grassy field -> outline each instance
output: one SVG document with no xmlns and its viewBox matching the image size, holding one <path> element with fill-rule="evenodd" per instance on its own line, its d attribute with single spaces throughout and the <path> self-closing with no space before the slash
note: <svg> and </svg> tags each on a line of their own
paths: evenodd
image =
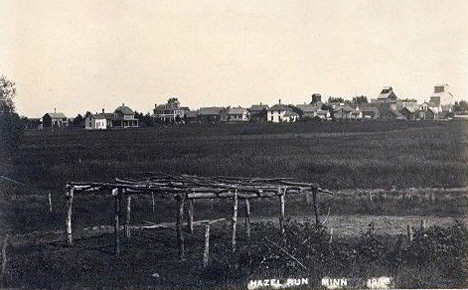
<svg viewBox="0 0 468 290">
<path fill-rule="evenodd" d="M 3 180 L 0 184 L 1 220 L 0 228 L 3 238 L 6 232 L 10 234 L 9 258 L 4 286 L 33 288 L 130 287 L 200 287 L 204 286 L 245 287 L 246 272 L 231 276 L 222 264 L 226 252 L 227 226 L 214 230 L 213 258 L 219 268 L 201 270 L 199 257 L 202 245 L 202 232 L 188 238 L 193 245 L 187 254 L 193 258 L 183 263 L 177 261 L 174 229 L 135 230 L 134 239 L 125 242 L 124 256 L 117 258 L 112 256 L 112 198 L 97 194 L 76 197 L 74 208 L 74 226 L 78 243 L 72 249 L 63 244 L 64 188 L 67 181 L 110 181 L 117 177 L 138 177 L 162 172 L 166 174 L 186 173 L 190 174 L 256 177 L 291 177 L 299 181 L 315 182 L 335 192 L 334 196 L 319 196 L 319 207 L 322 220 L 326 219 L 326 226 L 333 228 L 337 237 L 357 239 L 346 250 L 352 250 L 370 221 L 374 221 L 378 233 L 391 236 L 392 244 L 408 225 L 416 226 L 422 218 L 429 225 L 451 227 L 457 219 L 466 225 L 468 175 L 467 166 L 467 122 L 375 122 L 331 123 L 310 122 L 290 124 L 226 124 L 170 126 L 130 130 L 90 131 L 80 130 L 28 131 L 19 150 L 0 166 L 1 174 L 25 185 L 20 185 Z M 136 225 L 151 221 L 173 223 L 177 206 L 171 201 L 158 201 L 157 210 L 153 213 L 149 196 L 134 199 L 132 222 Z M 265 236 L 266 223 L 277 222 L 278 201 L 260 200 L 252 202 L 252 214 L 258 226 L 257 237 Z M 228 217 L 232 210 L 229 201 L 195 203 L 195 219 Z M 296 221 L 304 221 L 311 217 L 312 207 L 301 197 L 288 197 L 286 201 L 286 215 Z M 425 287 L 424 280 L 427 274 L 415 265 L 407 264 L 396 268 L 381 267 L 382 271 L 398 276 L 406 269 L 416 276 L 411 282 L 398 285 Z M 464 276 L 443 281 L 443 271 L 439 269 L 429 286 L 466 287 Z M 48 192 L 52 193 L 53 211 L 49 212 L 47 197 Z M 223 274 L 228 278 L 216 285 L 213 278 Z M 151 277 L 156 271 L 162 279 Z M 405 245 L 405 252 L 412 247 Z M 341 273 L 337 267 L 333 273 Z"/>
<path fill-rule="evenodd" d="M 355 188 L 462 187 L 467 185 L 467 123 L 399 122 L 353 123 L 349 124 L 311 122 L 294 124 L 200 125 L 162 127 L 121 131 L 37 131 L 28 133 L 20 150 L 13 158 L 13 166 L 3 174 L 39 190 L 61 191 L 68 180 L 111 180 L 116 177 L 138 177 L 144 172 L 185 173 L 203 175 L 253 176 L 268 177 L 278 176 L 319 183 L 322 187 L 332 189 Z"/>
</svg>

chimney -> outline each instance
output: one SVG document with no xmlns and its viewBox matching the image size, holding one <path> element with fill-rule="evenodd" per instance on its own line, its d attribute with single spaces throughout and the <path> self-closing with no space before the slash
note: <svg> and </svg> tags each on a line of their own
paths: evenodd
<svg viewBox="0 0 468 290">
<path fill-rule="evenodd" d="M 56 113 L 56 108 L 54 108 L 54 113 Z"/>
<path fill-rule="evenodd" d="M 102 113 L 105 113 L 105 110 L 106 109 L 102 108 Z"/>
<path fill-rule="evenodd" d="M 262 105 L 262 102 L 260 102 L 260 105 Z"/>
<path fill-rule="evenodd" d="M 155 103 L 155 108 L 157 108 L 157 103 Z"/>
<path fill-rule="evenodd" d="M 122 102 L 122 106 L 125 106 L 124 102 L 123 104 Z"/>
<path fill-rule="evenodd" d="M 279 104 L 281 104 L 281 99 L 279 99 Z"/>
</svg>

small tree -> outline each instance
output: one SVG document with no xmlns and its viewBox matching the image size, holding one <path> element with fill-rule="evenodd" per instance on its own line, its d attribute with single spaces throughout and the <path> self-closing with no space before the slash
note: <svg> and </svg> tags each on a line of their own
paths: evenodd
<svg viewBox="0 0 468 290">
<path fill-rule="evenodd" d="M 368 99 L 367 97 L 362 95 L 363 96 L 359 96 L 353 97 L 352 102 L 354 104 L 359 105 L 364 103 L 368 103 Z"/>
<path fill-rule="evenodd" d="M 336 102 L 343 103 L 345 102 L 343 98 L 341 97 L 334 97 L 330 96 L 328 100 L 328 103 L 332 102 Z"/>
<path fill-rule="evenodd" d="M 11 150 L 18 148 L 20 141 L 22 135 L 24 131 L 24 128 L 20 117 L 15 111 L 13 99 L 16 94 L 16 90 L 15 83 L 11 82 L 6 77 L 2 76 L 0 78 L 0 150 L 6 153 Z"/>
<path fill-rule="evenodd" d="M 72 124 L 72 126 L 75 127 L 84 127 L 85 118 L 80 114 L 79 114 L 73 119 Z"/>
<path fill-rule="evenodd" d="M 168 99 L 167 103 L 169 104 L 173 104 L 177 103 L 177 104 L 179 103 L 178 98 L 174 97 L 172 97 Z"/>
<path fill-rule="evenodd" d="M 310 104 L 318 104 L 316 103 L 321 102 L 321 95 L 319 94 L 314 94 L 310 97 L 312 97 L 312 100 Z"/>
<path fill-rule="evenodd" d="M 460 111 L 468 111 L 468 105 L 467 101 L 463 100 L 462 99 L 459 103 L 460 109 Z"/>
<path fill-rule="evenodd" d="M 468 105 L 467 101 L 463 100 L 462 100 L 459 102 L 456 101 L 453 106 L 453 111 L 456 112 L 461 112 L 468 111 Z"/>
</svg>

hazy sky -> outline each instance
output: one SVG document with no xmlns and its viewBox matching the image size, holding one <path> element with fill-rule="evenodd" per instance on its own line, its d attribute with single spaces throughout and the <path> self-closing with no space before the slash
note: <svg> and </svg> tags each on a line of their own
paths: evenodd
<svg viewBox="0 0 468 290">
<path fill-rule="evenodd" d="M 284 0 L 247 0 L 225 1 L 216 0 L 106 1 L 89 0 L 43 1 L 0 0 L 0 73 L 17 83 L 18 93 L 15 102 L 20 114 L 36 118 L 56 108 L 71 117 L 87 111 L 114 110 L 121 102 L 138 111 L 148 112 L 158 103 L 163 103 L 171 96 L 177 96 L 182 104 L 194 109 L 201 106 L 218 105 L 247 106 L 261 102 L 273 105 L 280 97 L 284 103 L 309 103 L 312 92 L 349 98 L 363 94 L 375 99 L 383 85 L 392 85 L 398 96 L 417 98 L 420 102 L 429 98 L 435 84 L 448 83 L 456 99 L 468 98 L 468 0 Z"/>
</svg>

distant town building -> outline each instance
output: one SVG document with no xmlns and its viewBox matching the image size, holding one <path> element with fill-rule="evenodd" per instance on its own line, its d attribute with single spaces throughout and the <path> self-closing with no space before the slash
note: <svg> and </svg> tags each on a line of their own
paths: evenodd
<svg viewBox="0 0 468 290">
<path fill-rule="evenodd" d="M 437 106 L 439 106 L 453 103 L 454 99 L 453 95 L 449 92 L 449 85 L 447 84 L 440 84 L 442 85 L 438 85 L 434 86 L 434 91 L 430 98 L 430 102 L 434 103 Z"/>
<path fill-rule="evenodd" d="M 114 127 L 127 128 L 135 127 L 139 127 L 139 120 L 134 117 L 134 111 L 124 104 L 123 104 L 114 110 L 114 117 L 112 121 L 112 126 Z"/>
<path fill-rule="evenodd" d="M 113 124 L 112 123 L 114 118 L 114 114 L 112 113 L 105 113 L 104 109 L 103 108 L 101 113 L 89 114 L 86 116 L 85 121 L 85 129 L 107 129 L 111 128 Z"/>
<path fill-rule="evenodd" d="M 178 119 L 182 120 L 185 114 L 191 110 L 187 107 L 181 107 L 180 102 L 174 98 L 169 100 L 166 104 L 159 105 L 155 104 L 155 108 L 153 110 L 154 114 L 153 115 L 154 120 L 158 122 L 171 123 L 175 122 Z"/>
<path fill-rule="evenodd" d="M 396 94 L 394 92 L 392 87 L 390 86 L 387 86 L 383 87 L 377 99 L 378 101 L 385 102 L 392 102 L 397 100 L 398 98 Z"/>
<path fill-rule="evenodd" d="M 380 112 L 376 105 L 372 103 L 363 103 L 360 105 L 360 109 L 362 113 L 362 117 L 365 119 L 376 119 L 380 118 Z"/>
<path fill-rule="evenodd" d="M 199 113 L 198 109 L 197 111 L 187 111 L 184 115 L 183 119 L 185 123 L 198 123 L 200 122 L 198 114 L 200 114 Z"/>
<path fill-rule="evenodd" d="M 316 118 L 318 118 L 322 120 L 329 120 L 331 119 L 331 115 L 330 111 L 326 110 L 322 110 L 320 109 L 318 110 L 317 110 L 315 114 L 316 114 Z"/>
<path fill-rule="evenodd" d="M 267 110 L 267 121 L 276 123 L 283 122 L 294 122 L 299 120 L 299 114 L 295 113 L 292 108 L 286 105 L 281 104 L 281 100 L 279 100 L 279 103 L 271 107 Z"/>
<path fill-rule="evenodd" d="M 57 113 L 55 108 L 53 113 L 46 113 L 42 118 L 43 127 L 46 128 L 55 128 L 68 127 L 69 123 L 69 121 L 67 117 L 63 113 L 59 112 Z"/>
<path fill-rule="evenodd" d="M 363 116 L 362 112 L 360 111 L 358 107 L 354 108 L 349 105 L 344 105 L 335 107 L 334 110 L 334 115 L 335 119 L 352 120 L 358 120 L 362 118 Z"/>
<path fill-rule="evenodd" d="M 301 119 L 315 118 L 317 116 L 317 112 L 320 108 L 321 107 L 317 107 L 314 103 L 314 105 L 310 104 L 299 104 L 295 106 L 302 112 Z"/>
<path fill-rule="evenodd" d="M 402 108 L 401 109 L 406 107 L 415 110 L 417 110 L 418 106 L 417 100 L 415 99 L 406 98 L 406 99 L 397 100 L 397 105 Z"/>
<path fill-rule="evenodd" d="M 261 103 L 257 105 L 257 104 L 252 105 L 249 109 L 250 115 L 250 119 L 253 121 L 264 121 L 266 120 L 267 110 L 269 107 L 270 106 Z"/>
<path fill-rule="evenodd" d="M 377 107 L 379 111 L 379 119 L 386 120 L 403 120 L 407 118 L 399 112 L 396 102 L 382 102 L 384 103 L 380 103 Z"/>
<path fill-rule="evenodd" d="M 419 106 L 419 110 L 417 112 L 417 119 L 426 120 L 435 120 L 441 118 L 440 114 L 442 111 L 440 104 L 438 106 L 436 103 L 430 102 L 425 102 Z"/>
<path fill-rule="evenodd" d="M 400 112 L 405 118 L 407 120 L 413 120 L 417 119 L 417 115 L 416 114 L 417 110 L 412 107 L 405 107 L 401 109 Z"/>
<path fill-rule="evenodd" d="M 207 123 L 216 123 L 221 121 L 221 112 L 226 109 L 223 107 L 203 107 L 199 109 L 198 117 L 200 121 L 200 122 Z"/>
<path fill-rule="evenodd" d="M 226 122 L 246 122 L 250 120 L 250 113 L 248 109 L 238 106 L 240 107 L 233 107 L 231 108 L 229 107 L 221 111 L 221 121 Z"/>
</svg>

